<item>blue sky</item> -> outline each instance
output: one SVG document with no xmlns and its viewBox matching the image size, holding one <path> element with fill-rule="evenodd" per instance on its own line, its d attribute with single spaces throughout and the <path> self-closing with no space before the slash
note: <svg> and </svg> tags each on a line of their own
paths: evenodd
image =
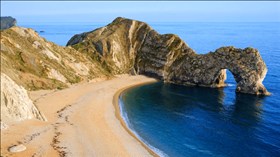
<svg viewBox="0 0 280 157">
<path fill-rule="evenodd" d="M 42 2 L 15 2 L 1 1 L 1 16 L 12 16 L 18 19 L 18 23 L 27 23 L 31 22 L 33 23 L 56 22 L 110 22 L 118 16 L 130 18 L 148 22 L 280 22 L 280 2 L 239 2 L 235 1 L 227 2 L 223 1 L 217 2 L 211 1 L 207 2 L 203 1 L 193 2 L 188 1 L 182 2 L 149 2 L 145 1 L 131 2 L 107 2 L 103 1 L 97 2 L 56 2 L 50 1 Z"/>
</svg>

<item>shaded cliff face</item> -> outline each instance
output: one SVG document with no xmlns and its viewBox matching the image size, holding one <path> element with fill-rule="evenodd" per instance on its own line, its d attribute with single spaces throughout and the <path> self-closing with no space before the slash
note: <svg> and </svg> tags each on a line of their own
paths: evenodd
<svg viewBox="0 0 280 157">
<path fill-rule="evenodd" d="M 1 31 L 1 71 L 7 75 L 18 84 L 29 90 L 64 88 L 71 84 L 97 77 L 111 77 L 110 73 L 102 68 L 99 62 L 92 59 L 89 55 L 81 53 L 70 47 L 62 47 L 46 40 L 38 35 L 34 30 L 26 28 L 16 27 L 12 27 L 12 28 Z"/>
<path fill-rule="evenodd" d="M 2 17 L 0 18 L 1 24 L 1 29 L 0 30 L 2 30 L 7 29 L 16 25 L 16 19 L 12 17 L 8 16 L 9 17 Z"/>
<path fill-rule="evenodd" d="M 265 95 L 269 94 L 262 83 L 267 71 L 266 66 L 259 53 L 256 49 L 250 48 L 240 49 L 232 47 L 223 47 L 207 54 L 199 55 L 194 52 L 186 43 L 177 36 L 172 34 L 166 34 L 162 35 L 158 33 L 145 23 L 138 21 L 122 18 L 116 18 L 111 24 L 93 31 L 76 35 L 71 38 L 67 44 L 82 52 L 92 53 L 93 57 L 97 58 L 113 73 L 124 73 L 128 72 L 150 76 L 172 83 L 187 85 L 194 85 L 212 87 L 219 87 L 224 86 L 224 82 L 226 78 L 226 69 L 230 70 L 234 76 L 237 83 L 236 91 L 246 93 L 261 95 Z"/>
</svg>

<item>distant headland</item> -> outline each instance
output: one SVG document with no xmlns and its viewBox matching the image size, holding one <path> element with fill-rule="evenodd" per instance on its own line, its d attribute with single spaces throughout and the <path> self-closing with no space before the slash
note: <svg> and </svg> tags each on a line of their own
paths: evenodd
<svg viewBox="0 0 280 157">
<path fill-rule="evenodd" d="M 7 29 L 16 25 L 17 22 L 16 19 L 10 16 L 6 16 L 8 17 L 1 17 L 1 30 Z"/>
</svg>

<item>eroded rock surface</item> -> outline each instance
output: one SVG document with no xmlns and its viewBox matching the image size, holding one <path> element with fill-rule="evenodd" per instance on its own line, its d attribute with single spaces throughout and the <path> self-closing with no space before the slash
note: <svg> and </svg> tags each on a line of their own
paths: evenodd
<svg viewBox="0 0 280 157">
<path fill-rule="evenodd" d="M 231 46 L 227 47 L 222 47 L 213 52 L 201 55 L 196 54 L 187 44 L 176 35 L 172 34 L 166 34 L 162 35 L 153 30 L 150 26 L 143 22 L 122 18 L 119 17 L 107 26 L 88 32 L 76 35 L 71 38 L 67 44 L 84 53 L 89 53 L 103 64 L 104 67 L 114 74 L 130 72 L 136 74 L 142 74 L 158 78 L 167 82 L 186 85 L 194 85 L 212 87 L 219 87 L 224 86 L 224 82 L 226 78 L 226 74 L 225 69 L 229 69 L 234 76 L 237 83 L 236 91 L 239 92 L 261 95 L 265 95 L 269 94 L 262 82 L 267 72 L 267 68 L 258 51 L 253 48 L 238 49 Z"/>
<path fill-rule="evenodd" d="M 251 48 L 239 49 L 232 47 L 222 47 L 213 52 L 203 55 L 199 55 L 191 56 L 185 55 L 181 58 L 175 61 L 173 65 L 170 68 L 165 79 L 169 82 L 173 82 L 181 84 L 191 84 L 203 86 L 216 87 L 224 86 L 224 82 L 226 77 L 225 69 L 228 69 L 233 75 L 237 84 L 236 92 L 255 94 L 260 95 L 265 95 L 269 94 L 266 89 L 263 85 L 262 82 L 265 77 L 267 70 L 266 66 L 259 53 L 256 49 Z"/>
<path fill-rule="evenodd" d="M 22 87 L 17 85 L 13 80 L 6 75 L 2 73 L 1 74 L 1 122 L 18 121 L 34 118 L 41 120 L 46 120 L 44 117 L 38 110 L 34 105 L 30 98 L 29 97 L 26 90 Z"/>
</svg>

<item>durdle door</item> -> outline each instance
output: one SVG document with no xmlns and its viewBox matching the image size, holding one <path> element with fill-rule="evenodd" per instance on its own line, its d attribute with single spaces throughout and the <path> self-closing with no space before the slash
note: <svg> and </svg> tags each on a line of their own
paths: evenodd
<svg viewBox="0 0 280 157">
<path fill-rule="evenodd" d="M 187 44 L 176 35 L 172 34 L 165 34 L 161 35 L 154 30 L 146 23 L 134 20 L 118 17 L 111 23 L 104 27 L 98 29 L 73 36 L 68 42 L 67 45 L 72 47 L 81 52 L 90 53 L 93 58 L 101 61 L 104 67 L 114 74 L 127 73 L 131 73 L 142 74 L 163 80 L 168 82 L 185 85 L 194 85 L 212 87 L 220 87 L 225 85 L 226 73 L 225 69 L 228 69 L 234 76 L 237 83 L 236 92 L 246 93 L 260 95 L 270 95 L 262 83 L 267 72 L 267 68 L 257 49 L 251 48 L 239 49 L 232 46 L 222 47 L 213 52 L 201 55 L 196 54 Z"/>
</svg>

